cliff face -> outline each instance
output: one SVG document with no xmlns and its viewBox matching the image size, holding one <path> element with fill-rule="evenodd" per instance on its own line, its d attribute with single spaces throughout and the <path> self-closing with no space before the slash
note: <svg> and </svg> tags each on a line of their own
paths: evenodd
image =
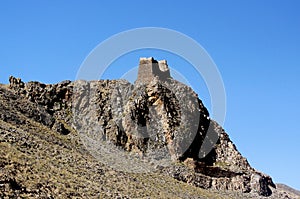
<svg viewBox="0 0 300 199">
<path fill-rule="evenodd" d="M 9 86 L 1 86 L 0 120 L 2 124 L 1 133 L 1 142 L 11 147 L 16 143 L 21 144 L 18 150 L 23 146 L 33 151 L 53 150 L 53 158 L 61 156 L 61 166 L 76 168 L 74 174 L 67 172 L 68 176 L 77 175 L 87 175 L 93 181 L 101 182 L 98 178 L 104 170 L 109 168 L 118 174 L 122 182 L 126 180 L 132 184 L 132 175 L 150 175 L 154 173 L 161 176 L 168 176 L 193 186 L 214 191 L 232 191 L 237 193 L 249 193 L 248 197 L 268 196 L 272 194 L 271 187 L 276 187 L 270 177 L 255 170 L 238 151 L 226 132 L 214 121 L 209 118 L 209 113 L 195 92 L 187 86 L 171 78 L 166 62 L 158 62 L 153 59 L 143 59 L 140 64 L 162 63 L 163 67 L 157 65 L 158 69 L 151 79 L 144 80 L 140 79 L 133 85 L 125 80 L 72 81 L 66 81 L 56 84 L 47 85 L 37 82 L 24 83 L 19 79 L 11 77 Z M 32 173 L 28 175 L 26 179 L 17 177 L 13 168 L 5 173 L 0 173 L 0 190 L 8 190 L 16 185 L 18 190 L 12 194 L 25 192 L 32 195 L 45 194 L 57 194 L 67 190 L 55 187 L 55 183 L 48 187 L 44 173 L 39 177 L 42 181 L 34 179 L 28 189 L 25 183 Z M 74 182 L 69 182 L 69 190 L 84 189 Z M 37 143 L 25 140 L 31 135 L 40 136 Z M 42 148 L 49 145 L 40 144 L 44 141 L 53 143 L 54 148 Z M 7 168 L 10 160 L 7 158 L 1 163 L 3 168 Z M 80 163 L 84 157 L 90 166 L 87 168 Z M 35 131 L 35 129 L 44 129 L 49 135 Z M 75 145 L 83 146 L 73 155 Z M 208 143 L 207 148 L 201 148 L 202 142 Z M 23 165 L 22 168 L 26 170 L 32 166 Z M 4 123 L 13 126 L 3 128 Z M 84 173 L 80 172 L 80 167 L 84 167 Z M 91 182 L 81 179 L 83 184 Z M 95 191 L 93 187 L 94 193 L 100 194 L 101 190 Z M 163 78 L 159 75 L 162 68 Z M 95 173 L 88 172 L 89 167 Z M 46 160 L 40 160 L 46 165 Z M 24 127 L 28 128 L 24 134 Z M 38 160 L 34 162 L 41 164 Z"/>
</svg>

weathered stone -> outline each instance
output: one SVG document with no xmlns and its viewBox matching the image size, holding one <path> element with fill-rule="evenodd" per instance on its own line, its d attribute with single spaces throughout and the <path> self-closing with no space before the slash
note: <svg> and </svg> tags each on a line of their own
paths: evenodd
<svg viewBox="0 0 300 199">
<path fill-rule="evenodd" d="M 27 121 L 23 116 L 27 117 L 61 134 L 69 134 L 72 126 L 76 131 L 97 143 L 107 141 L 126 151 L 140 154 L 144 158 L 150 157 L 159 160 L 169 157 L 176 163 L 167 166 L 156 165 L 162 172 L 179 180 L 205 189 L 238 191 L 243 193 L 254 192 L 266 197 L 272 193 L 269 187 L 274 185 L 270 177 L 256 171 L 238 151 L 226 132 L 214 121 L 209 118 L 209 113 L 196 93 L 189 87 L 171 78 L 169 69 L 166 61 L 157 61 L 152 58 L 140 58 L 138 77 L 134 85 L 124 80 L 110 80 L 88 81 L 79 80 L 74 82 L 68 81 L 48 85 L 37 82 L 24 83 L 18 78 L 10 77 L 10 91 L 5 92 L 0 90 L 2 98 L 16 104 L 14 110 L 22 115 L 1 112 L 0 119 L 4 121 L 13 121 L 17 124 L 23 124 Z M 9 110 L 5 105 L 0 104 L 1 110 Z M 206 151 L 200 145 L 205 145 L 212 150 Z"/>
<path fill-rule="evenodd" d="M 252 173 L 251 178 L 250 185 L 252 190 L 257 192 L 260 195 L 265 196 L 269 196 L 273 193 L 272 192 L 269 186 L 276 188 L 276 186 L 272 181 L 272 179 L 268 176 L 264 174 L 258 173 L 258 172 L 256 173 Z"/>
<path fill-rule="evenodd" d="M 138 72 L 138 77 L 136 81 L 136 83 L 142 82 L 144 83 L 148 83 L 152 81 L 154 79 L 153 78 L 157 77 L 161 80 L 164 81 L 170 78 L 171 78 L 169 69 L 166 60 L 157 61 L 152 57 L 148 58 L 140 58 L 140 60 Z"/>
</svg>

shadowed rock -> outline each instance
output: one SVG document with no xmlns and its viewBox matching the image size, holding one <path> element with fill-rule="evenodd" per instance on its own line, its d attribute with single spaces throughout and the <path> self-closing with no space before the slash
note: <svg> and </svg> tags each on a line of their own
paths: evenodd
<svg viewBox="0 0 300 199">
<path fill-rule="evenodd" d="M 14 104 L 14 107 L 8 108 L 4 103 L 0 104 L 1 109 L 0 120 L 23 126 L 27 121 L 23 116 L 63 135 L 68 135 L 72 130 L 94 141 L 96 146 L 105 142 L 112 143 L 118 150 L 129 154 L 133 153 L 144 159 L 154 162 L 159 171 L 176 179 L 198 187 L 214 190 L 227 190 L 247 193 L 252 192 L 266 197 L 272 194 L 271 186 L 275 186 L 270 177 L 255 170 L 239 152 L 221 126 L 209 118 L 209 113 L 196 93 L 189 87 L 171 78 L 166 60 L 157 61 L 152 58 L 140 58 L 138 77 L 134 85 L 124 80 L 107 80 L 89 81 L 79 80 L 74 82 L 66 81 L 56 84 L 44 84 L 37 82 L 24 83 L 18 78 L 10 77 L 9 89 L 1 88 L 1 100 Z M 165 159 L 170 160 L 169 164 L 159 164 Z M 204 151 L 202 145 L 210 150 Z M 207 155 L 203 158 L 201 154 Z"/>
</svg>

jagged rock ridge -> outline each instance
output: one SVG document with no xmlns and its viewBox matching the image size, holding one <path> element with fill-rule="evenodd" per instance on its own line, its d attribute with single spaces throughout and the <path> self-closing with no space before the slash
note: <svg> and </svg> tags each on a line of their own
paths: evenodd
<svg viewBox="0 0 300 199">
<path fill-rule="evenodd" d="M 245 158 L 240 154 L 223 129 L 214 121 L 209 118 L 209 113 L 195 92 L 187 86 L 171 78 L 166 61 L 156 61 L 151 57 L 150 59 L 140 59 L 139 77 L 134 85 L 124 80 L 74 81 L 65 81 L 61 83 L 47 85 L 37 82 L 24 83 L 19 79 L 11 77 L 9 88 L 15 92 L 19 97 L 37 105 L 39 112 L 35 113 L 36 108 L 24 110 L 16 102 L 16 107 L 30 118 L 63 135 L 68 135 L 71 131 L 90 132 L 94 129 L 100 129 L 91 136 L 110 142 L 127 152 L 135 152 L 141 155 L 146 155 L 159 149 L 166 149 L 163 154 L 169 156 L 174 163 L 166 166 L 158 167 L 158 173 L 166 174 L 176 179 L 201 188 L 224 191 L 228 190 L 246 193 L 257 193 L 263 196 L 268 196 L 272 194 L 270 187 L 275 186 L 270 177 L 257 171 L 251 167 Z M 205 158 L 199 158 L 200 148 L 207 135 L 217 135 L 219 138 L 215 146 Z M 18 122 L 14 115 L 4 114 L 2 112 L 0 120 Z M 148 78 L 144 79 L 140 74 L 144 74 L 144 70 L 149 71 Z M 152 67 L 150 71 L 148 65 Z"/>
</svg>

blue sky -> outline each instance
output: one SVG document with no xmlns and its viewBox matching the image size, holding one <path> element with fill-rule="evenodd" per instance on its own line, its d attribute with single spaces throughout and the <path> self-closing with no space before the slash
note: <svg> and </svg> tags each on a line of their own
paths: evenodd
<svg viewBox="0 0 300 199">
<path fill-rule="evenodd" d="M 206 49 L 218 67 L 224 82 L 227 98 L 227 114 L 224 127 L 241 152 L 255 168 L 272 176 L 274 181 L 285 183 L 300 190 L 299 154 L 300 148 L 300 109 L 299 105 L 300 97 L 299 87 L 300 83 L 300 2 L 295 0 L 281 1 L 276 0 L 254 1 L 186 1 L 188 3 L 171 1 L 153 1 L 149 2 L 135 1 L 41 1 L 6 1 L 2 0 L 0 6 L 0 83 L 8 83 L 9 74 L 20 77 L 25 81 L 35 80 L 47 83 L 55 83 L 67 79 L 74 80 L 81 64 L 87 55 L 100 43 L 111 36 L 120 32 L 134 28 L 147 27 L 161 27 L 168 28 L 181 32 L 194 39 Z M 193 77 L 193 73 L 188 70 L 191 66 L 183 59 L 168 52 L 147 49 L 130 53 L 121 57 L 112 64 L 110 72 L 104 75 L 108 78 L 118 78 L 123 75 L 119 71 L 126 71 L 138 64 L 138 58 L 142 56 L 153 56 L 158 59 L 167 59 L 170 66 L 175 68 L 187 78 L 210 110 L 210 97 L 204 82 L 200 77 Z"/>
</svg>

